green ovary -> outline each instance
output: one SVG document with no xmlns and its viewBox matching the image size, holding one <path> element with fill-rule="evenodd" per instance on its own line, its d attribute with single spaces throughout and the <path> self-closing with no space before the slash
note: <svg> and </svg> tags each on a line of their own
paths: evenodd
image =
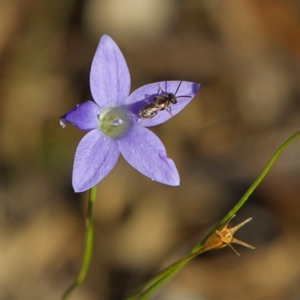
<svg viewBox="0 0 300 300">
<path fill-rule="evenodd" d="M 118 138 L 124 135 L 128 129 L 128 128 L 130 124 L 128 115 L 128 111 L 123 107 L 113 107 L 111 108 L 107 108 L 103 110 L 100 114 L 99 119 L 98 117 L 99 128 L 103 134 L 111 138 Z"/>
</svg>

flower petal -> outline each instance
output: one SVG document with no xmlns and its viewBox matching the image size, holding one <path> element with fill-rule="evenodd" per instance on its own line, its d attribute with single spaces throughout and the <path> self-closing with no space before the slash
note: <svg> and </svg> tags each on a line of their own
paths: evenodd
<svg viewBox="0 0 300 300">
<path fill-rule="evenodd" d="M 125 137 L 118 140 L 119 148 L 122 154 L 129 164 L 143 174 L 153 180 L 169 185 L 174 186 L 179 185 L 180 181 L 178 172 L 172 159 L 168 158 L 163 144 L 155 134 L 149 130 L 139 125 L 134 125 Z"/>
<path fill-rule="evenodd" d="M 99 183 L 114 167 L 118 159 L 119 155 L 118 145 L 116 141 L 106 137 L 101 134 L 98 129 L 94 129 L 85 135 L 80 142 L 77 148 L 74 161 L 72 182 L 75 192 L 82 192 L 87 190 Z"/>
<path fill-rule="evenodd" d="M 88 101 L 78 105 L 72 110 L 63 115 L 60 120 L 62 124 L 66 125 L 66 123 L 70 123 L 75 126 L 81 130 L 90 130 L 94 129 L 98 126 L 97 117 L 98 112 L 99 114 L 100 108 L 98 105 L 91 101 Z"/>
<path fill-rule="evenodd" d="M 125 103 L 136 117 L 139 125 L 146 126 L 154 126 L 162 123 L 166 121 L 181 111 L 192 99 L 200 88 L 200 84 L 195 83 L 191 82 L 183 81 L 182 82 L 176 95 L 178 98 L 176 104 L 171 104 L 171 114 L 168 110 L 158 111 L 157 115 L 150 119 L 144 119 L 140 118 L 138 114 L 140 109 L 146 105 L 154 101 L 154 97 L 162 94 L 162 93 L 159 87 L 167 94 L 170 93 L 175 93 L 181 81 L 162 81 L 159 82 L 148 84 L 141 87 L 134 91 L 128 98 Z M 179 97 L 182 96 L 191 96 L 191 98 L 187 97 Z"/>
<path fill-rule="evenodd" d="M 90 77 L 90 85 L 92 94 L 94 99 L 99 106 L 103 108 L 103 107 L 114 104 L 119 105 L 123 104 L 128 96 L 130 91 L 130 74 L 124 57 L 117 45 L 109 36 L 103 35 L 101 38 L 92 63 Z"/>
</svg>

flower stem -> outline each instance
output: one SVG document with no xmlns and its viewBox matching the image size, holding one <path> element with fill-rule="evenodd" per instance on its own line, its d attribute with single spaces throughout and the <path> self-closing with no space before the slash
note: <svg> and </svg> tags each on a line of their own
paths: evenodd
<svg viewBox="0 0 300 300">
<path fill-rule="evenodd" d="M 246 192 L 238 202 L 226 215 L 207 235 L 203 240 L 194 247 L 188 256 L 182 259 L 163 270 L 157 274 L 149 280 L 136 291 L 128 297 L 127 296 L 126 300 L 131 300 L 135 299 L 144 300 L 148 297 L 154 292 L 166 281 L 180 269 L 189 261 L 194 257 L 204 252 L 201 249 L 209 237 L 224 224 L 242 207 L 249 197 L 261 182 L 264 178 L 277 158 L 280 153 L 295 139 L 300 136 L 300 132 L 297 132 L 287 139 L 274 153 L 271 157 L 262 171 L 249 188 Z"/>
<path fill-rule="evenodd" d="M 92 254 L 93 244 L 93 227 L 92 220 L 93 212 L 93 208 L 95 200 L 96 192 L 96 186 L 95 186 L 90 189 L 89 194 L 89 198 L 87 211 L 86 222 L 85 240 L 84 249 L 84 254 L 80 271 L 74 283 L 67 289 L 62 297 L 62 300 L 66 300 L 73 290 L 83 282 L 86 276 L 90 263 Z"/>
</svg>

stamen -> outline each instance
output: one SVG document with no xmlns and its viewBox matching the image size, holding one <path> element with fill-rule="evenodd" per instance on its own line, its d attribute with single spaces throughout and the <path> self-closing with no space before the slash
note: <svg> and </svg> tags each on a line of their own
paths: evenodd
<svg viewBox="0 0 300 300">
<path fill-rule="evenodd" d="M 100 114 L 98 118 L 99 128 L 103 134 L 104 134 L 109 137 L 114 138 L 118 138 L 124 135 L 128 129 L 130 124 L 130 121 L 128 115 L 128 111 L 123 107 L 110 107 L 112 108 L 107 108 L 103 110 Z"/>
</svg>

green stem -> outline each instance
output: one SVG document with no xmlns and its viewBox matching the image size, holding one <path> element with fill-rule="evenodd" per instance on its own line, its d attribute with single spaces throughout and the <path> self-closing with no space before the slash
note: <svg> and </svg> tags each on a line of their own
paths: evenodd
<svg viewBox="0 0 300 300">
<path fill-rule="evenodd" d="M 190 255 L 176 262 L 170 266 L 166 268 L 161 271 L 156 275 L 150 279 L 147 283 L 143 285 L 126 299 L 127 300 L 132 300 L 136 298 L 146 287 L 150 287 L 146 292 L 141 295 L 138 299 L 143 300 L 141 299 L 146 299 L 148 296 L 152 294 L 152 289 L 159 283 L 163 276 L 170 275 L 170 276 L 178 269 L 182 266 L 184 265 L 194 257 L 208 250 L 209 249 L 205 249 L 207 250 L 197 252 Z M 149 286 L 153 283 L 156 283 L 152 285 L 153 286 Z"/>
<path fill-rule="evenodd" d="M 264 178 L 277 158 L 280 153 L 295 139 L 300 136 L 300 132 L 297 132 L 287 139 L 274 153 L 271 157 L 262 171 L 246 192 L 243 196 L 233 208 L 226 215 L 207 235 L 200 243 L 195 246 L 187 257 L 178 261 L 160 272 L 153 277 L 143 285 L 135 292 L 128 297 L 127 300 L 131 300 L 136 299 L 143 300 L 150 296 L 153 292 L 157 290 L 160 286 L 180 269 L 190 260 L 195 256 L 202 253 L 200 250 L 208 238 L 218 229 L 224 224 L 240 209 Z M 136 297 L 140 294 L 141 295 L 137 298 Z M 144 290 L 147 288 L 146 292 Z"/>
<path fill-rule="evenodd" d="M 93 209 L 96 193 L 96 186 L 95 186 L 90 189 L 89 193 L 89 197 L 87 213 L 86 220 L 86 231 L 85 235 L 84 254 L 82 263 L 81 268 L 77 277 L 75 281 L 65 292 L 62 298 L 62 300 L 66 300 L 73 290 L 83 282 L 86 276 L 90 263 L 92 254 L 93 242 L 93 227 L 92 223 Z"/>
</svg>

